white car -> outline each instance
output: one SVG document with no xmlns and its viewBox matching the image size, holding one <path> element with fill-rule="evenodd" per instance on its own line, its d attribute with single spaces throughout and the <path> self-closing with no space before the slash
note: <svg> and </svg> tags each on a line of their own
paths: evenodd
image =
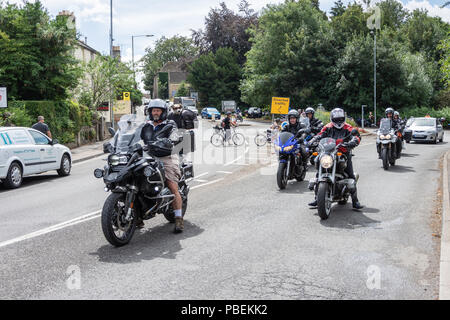
<svg viewBox="0 0 450 320">
<path fill-rule="evenodd" d="M 14 127 L 0 127 L 0 179 L 6 187 L 12 189 L 20 187 L 22 183 L 23 177 L 53 170 L 56 170 L 60 176 L 67 176 L 71 173 L 72 159 L 72 155 L 69 148 L 59 144 L 57 140 L 52 140 L 45 135 L 38 131 L 30 128 Z"/>
</svg>

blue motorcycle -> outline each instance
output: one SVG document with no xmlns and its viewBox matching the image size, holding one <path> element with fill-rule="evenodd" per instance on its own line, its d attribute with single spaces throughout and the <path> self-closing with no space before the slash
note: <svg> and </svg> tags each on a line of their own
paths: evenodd
<svg viewBox="0 0 450 320">
<path fill-rule="evenodd" d="M 304 167 L 300 151 L 301 145 L 304 141 L 307 133 L 306 125 L 302 124 L 302 129 L 296 136 L 290 132 L 281 132 L 275 147 L 279 155 L 279 165 L 277 173 L 277 182 L 278 186 L 281 190 L 285 189 L 289 180 L 295 179 L 300 182 L 304 180 L 306 175 L 306 168 Z"/>
</svg>

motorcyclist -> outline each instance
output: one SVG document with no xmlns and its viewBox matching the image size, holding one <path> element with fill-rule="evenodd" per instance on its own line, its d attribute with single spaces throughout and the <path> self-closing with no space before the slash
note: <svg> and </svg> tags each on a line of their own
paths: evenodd
<svg viewBox="0 0 450 320">
<path fill-rule="evenodd" d="M 299 121 L 299 116 L 300 116 L 297 110 L 294 109 L 288 112 L 288 125 L 287 125 L 282 128 L 282 132 L 289 132 L 293 134 L 296 136 L 298 135 L 300 130 L 304 129 Z M 303 164 L 305 170 L 307 170 L 308 153 L 307 153 L 304 145 L 300 145 L 300 151 Z"/>
<path fill-rule="evenodd" d="M 390 119 L 392 128 L 396 131 L 400 129 L 401 129 L 401 127 L 400 120 L 398 120 L 394 119 L 395 112 L 393 108 L 389 107 L 385 110 L 385 118 Z M 377 143 L 376 148 L 377 146 L 378 158 L 381 159 L 381 144 L 379 143 Z"/>
<path fill-rule="evenodd" d="M 196 121 L 198 121 L 196 114 L 191 110 L 186 107 L 188 106 L 185 106 L 181 114 L 182 120 L 182 124 L 181 128 L 188 130 L 196 129 L 195 128 L 196 126 L 195 125 Z"/>
<path fill-rule="evenodd" d="M 167 106 L 163 100 L 155 99 L 150 102 L 147 112 L 150 120 L 143 126 L 141 133 L 141 138 L 147 146 L 156 141 L 162 142 L 169 147 L 173 147 L 173 141 L 178 141 L 177 130 L 177 126 L 175 122 L 167 119 L 168 113 Z M 179 233 L 184 230 L 184 226 L 182 212 L 182 199 L 178 187 L 178 182 L 181 177 L 181 173 L 179 168 L 178 157 L 172 154 L 173 155 L 157 158 L 163 163 L 167 186 L 175 197 L 174 201 L 172 205 L 174 209 L 175 219 L 175 225 L 174 232 Z M 140 220 L 140 227 L 144 223 Z M 150 145 L 148 149 L 152 149 Z"/>
<path fill-rule="evenodd" d="M 312 107 L 308 107 L 305 111 L 306 116 L 309 118 L 310 125 L 311 131 L 312 133 L 317 134 L 322 130 L 323 126 L 324 126 L 322 121 L 319 119 L 315 118 L 315 111 Z"/>
<path fill-rule="evenodd" d="M 167 118 L 168 120 L 172 120 L 177 124 L 177 128 L 179 129 L 183 128 L 182 113 L 182 108 L 180 104 L 175 104 L 172 106 L 173 112 L 169 113 L 168 117 Z"/>
<path fill-rule="evenodd" d="M 336 108 L 331 111 L 330 118 L 331 122 L 324 127 L 319 134 L 316 135 L 309 143 L 309 145 L 313 144 L 323 138 L 332 138 L 336 140 L 342 139 L 345 140 L 351 138 L 346 147 L 341 147 L 340 149 L 347 157 L 347 166 L 345 171 L 351 179 L 356 179 L 353 169 L 352 156 L 350 150 L 358 146 L 361 140 L 359 133 L 350 125 L 345 122 L 346 118 L 344 110 L 340 108 Z M 357 191 L 355 188 L 355 192 L 351 195 L 352 199 L 353 208 L 358 210 L 364 208 L 359 202 L 357 195 Z M 308 205 L 312 207 L 317 207 L 317 199 Z"/>
</svg>

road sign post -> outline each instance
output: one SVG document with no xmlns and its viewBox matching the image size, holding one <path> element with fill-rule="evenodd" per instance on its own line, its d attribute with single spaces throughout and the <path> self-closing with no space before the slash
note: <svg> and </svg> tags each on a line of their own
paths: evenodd
<svg viewBox="0 0 450 320">
<path fill-rule="evenodd" d="M 0 87 L 0 108 L 7 108 L 7 88 L 3 87 Z"/>
<path fill-rule="evenodd" d="M 363 131 L 364 129 L 364 108 L 367 108 L 367 105 L 362 105 L 362 121 L 361 119 L 362 126 Z"/>
</svg>

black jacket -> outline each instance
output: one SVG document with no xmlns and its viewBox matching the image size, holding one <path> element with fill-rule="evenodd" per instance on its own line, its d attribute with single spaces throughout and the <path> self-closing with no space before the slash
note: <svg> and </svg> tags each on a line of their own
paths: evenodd
<svg viewBox="0 0 450 320">
<path fill-rule="evenodd" d="M 182 114 L 180 113 L 178 114 L 174 112 L 172 112 L 167 116 L 168 120 L 171 120 L 175 122 L 177 126 L 177 128 L 182 129 L 183 127 Z"/>
<path fill-rule="evenodd" d="M 194 122 L 197 121 L 197 117 L 193 111 L 186 109 L 184 109 L 181 114 L 182 120 L 182 124 L 181 128 L 190 130 L 195 128 L 195 126 Z"/>
<path fill-rule="evenodd" d="M 310 119 L 310 124 L 311 132 L 315 134 L 316 134 L 320 133 L 323 128 L 323 122 L 319 119 L 312 117 L 314 118 Z"/>
<path fill-rule="evenodd" d="M 177 126 L 175 122 L 171 120 L 166 120 L 159 124 L 155 128 L 152 121 L 146 123 L 142 129 L 141 134 L 141 138 L 147 146 L 151 142 L 157 141 L 159 139 L 165 139 L 163 138 L 169 139 L 173 133 L 177 132 Z"/>
<path fill-rule="evenodd" d="M 295 135 L 302 129 L 303 129 L 301 124 L 298 121 L 295 125 L 291 125 L 290 123 L 281 131 L 284 132 L 289 132 Z"/>
</svg>

